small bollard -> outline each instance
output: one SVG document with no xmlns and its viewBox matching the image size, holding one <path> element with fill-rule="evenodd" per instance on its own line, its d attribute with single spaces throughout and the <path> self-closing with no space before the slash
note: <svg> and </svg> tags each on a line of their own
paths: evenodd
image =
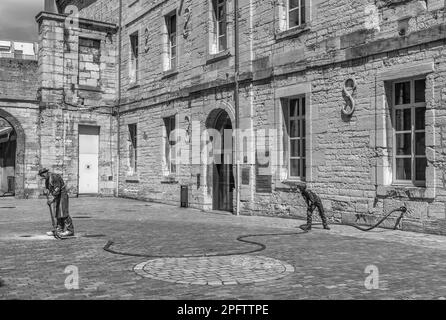
<svg viewBox="0 0 446 320">
<path fill-rule="evenodd" d="M 188 200 L 188 186 L 186 185 L 182 185 L 181 188 L 181 192 L 180 197 L 181 207 L 184 208 L 188 208 L 189 205 Z"/>
</svg>

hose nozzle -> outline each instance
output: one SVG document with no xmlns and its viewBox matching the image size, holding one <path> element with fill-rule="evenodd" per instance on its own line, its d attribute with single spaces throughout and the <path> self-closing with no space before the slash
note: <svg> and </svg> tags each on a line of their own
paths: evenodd
<svg viewBox="0 0 446 320">
<path fill-rule="evenodd" d="M 404 213 L 408 212 L 407 211 L 407 207 L 403 206 L 402 205 L 399 209 L 399 211 L 400 211 Z"/>
</svg>

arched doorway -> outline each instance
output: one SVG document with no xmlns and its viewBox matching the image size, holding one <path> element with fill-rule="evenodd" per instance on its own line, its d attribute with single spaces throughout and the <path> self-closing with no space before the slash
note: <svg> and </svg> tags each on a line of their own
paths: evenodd
<svg viewBox="0 0 446 320">
<path fill-rule="evenodd" d="M 9 113 L 2 109 L 0 109 L 0 196 L 14 196 L 18 198 L 23 198 L 25 194 L 24 182 L 25 158 L 25 135 L 22 127 L 17 119 Z"/>
<path fill-rule="evenodd" d="M 213 187 L 213 209 L 224 211 L 233 212 L 233 197 L 235 184 L 233 172 L 233 153 L 232 122 L 227 112 L 222 109 L 217 116 L 213 128 L 220 133 L 221 141 L 221 152 L 214 156 L 214 161 L 212 165 Z"/>
<path fill-rule="evenodd" d="M 14 129 L 4 118 L 0 118 L 0 196 L 15 196 L 15 179 L 16 157 L 17 141 L 17 137 L 16 133 Z"/>
</svg>

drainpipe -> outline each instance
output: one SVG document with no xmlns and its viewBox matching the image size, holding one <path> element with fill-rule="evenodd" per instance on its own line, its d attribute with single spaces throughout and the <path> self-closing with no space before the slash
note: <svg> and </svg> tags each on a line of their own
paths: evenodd
<svg viewBox="0 0 446 320">
<path fill-rule="evenodd" d="M 121 93 L 121 85 L 122 87 L 121 78 L 121 74 L 122 52 L 122 8 L 123 4 L 122 0 L 119 0 L 119 25 L 118 44 L 119 48 L 118 49 L 118 91 L 117 114 L 117 164 L 116 187 L 116 197 L 119 197 L 120 165 L 121 160 L 120 153 L 120 117 Z"/>
<path fill-rule="evenodd" d="M 240 172 L 239 135 L 240 123 L 239 100 L 239 21 L 238 16 L 239 4 L 238 0 L 234 0 L 234 40 L 235 50 L 234 55 L 235 63 L 234 61 L 235 71 L 235 87 L 234 96 L 235 116 L 236 138 L 236 201 L 236 212 L 237 216 L 240 215 Z"/>
</svg>

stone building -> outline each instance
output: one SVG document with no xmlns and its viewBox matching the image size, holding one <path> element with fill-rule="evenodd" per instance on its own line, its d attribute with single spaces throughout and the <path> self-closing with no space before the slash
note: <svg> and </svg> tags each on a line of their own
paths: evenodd
<svg viewBox="0 0 446 320">
<path fill-rule="evenodd" d="M 17 134 L 16 195 L 34 195 L 38 186 L 35 175 L 39 166 L 44 165 L 62 173 L 69 182 L 73 194 L 91 194 L 112 195 L 179 205 L 181 187 L 187 186 L 188 205 L 205 210 L 221 210 L 235 213 L 297 217 L 305 217 L 304 203 L 291 187 L 294 182 L 303 181 L 320 195 L 332 220 L 354 222 L 360 216 L 370 224 L 395 208 L 405 205 L 410 211 L 400 227 L 405 230 L 446 234 L 445 144 L 446 118 L 446 14 L 443 0 L 360 0 L 356 1 L 296 0 L 257 1 L 251 0 L 59 0 L 46 2 L 46 10 L 36 17 L 39 28 L 39 61 L 16 69 L 24 74 L 19 83 L 25 90 L 0 86 L 0 115 L 13 126 Z M 1 71 L 13 77 L 17 60 L 0 60 Z M 235 128 L 233 136 L 216 133 Z"/>
</svg>

